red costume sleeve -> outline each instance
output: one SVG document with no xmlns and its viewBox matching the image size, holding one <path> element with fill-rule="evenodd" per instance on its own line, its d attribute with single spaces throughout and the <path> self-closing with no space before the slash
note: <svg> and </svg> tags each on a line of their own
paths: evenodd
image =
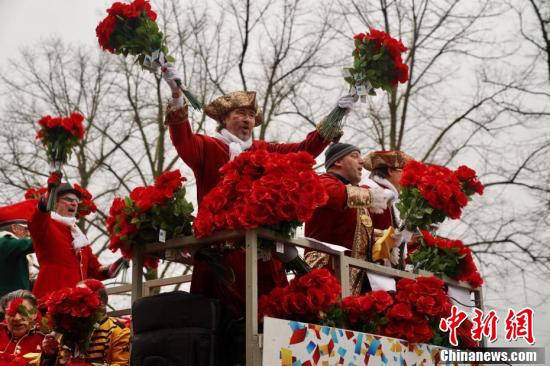
<svg viewBox="0 0 550 366">
<path fill-rule="evenodd" d="M 52 220 L 49 212 L 42 212 L 37 206 L 34 212 L 29 223 L 28 224 L 28 228 L 32 239 L 39 238 L 43 238 L 47 232 Z M 35 251 L 37 250 L 36 248 L 41 246 L 41 244 L 44 244 L 48 241 L 42 240 L 33 240 L 33 246 L 35 247 Z"/>
<path fill-rule="evenodd" d="M 90 244 L 81 249 L 82 251 L 81 255 L 87 257 L 87 278 L 92 278 L 100 280 L 104 280 L 109 278 L 106 271 L 102 270 L 102 266 L 99 261 L 96 255 L 92 252 Z"/>
<path fill-rule="evenodd" d="M 328 179 L 321 176 L 321 181 L 329 197 L 328 201 L 326 202 L 325 206 L 332 209 L 344 209 L 347 205 L 347 193 L 345 185 L 336 179 Z"/>
<path fill-rule="evenodd" d="M 269 143 L 267 146 L 268 151 L 273 152 L 282 153 L 286 153 L 304 151 L 310 153 L 313 157 L 317 157 L 330 143 L 330 141 L 325 141 L 319 134 L 316 130 L 309 133 L 304 141 L 297 143 L 284 143 L 280 144 L 274 143 Z"/>
<path fill-rule="evenodd" d="M 186 111 L 182 108 L 168 113 L 166 117 L 166 122 L 169 126 L 170 135 L 172 142 L 176 149 L 178 154 L 190 168 L 194 171 L 198 170 L 203 163 L 204 153 L 204 136 L 200 135 L 194 134 L 191 128 Z"/>
</svg>

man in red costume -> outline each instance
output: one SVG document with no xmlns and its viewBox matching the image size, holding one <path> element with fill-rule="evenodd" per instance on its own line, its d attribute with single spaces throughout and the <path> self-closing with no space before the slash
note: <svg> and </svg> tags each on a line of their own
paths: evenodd
<svg viewBox="0 0 550 366">
<path fill-rule="evenodd" d="M 396 229 L 400 240 L 391 251 L 388 260 L 392 265 L 398 265 L 400 244 L 408 242 L 412 235 L 407 231 L 399 232 L 398 228 L 401 224 L 401 220 L 399 214 L 399 210 L 395 207 L 401 188 L 400 181 L 404 165 L 413 158 L 402 151 L 394 150 L 392 151 L 373 151 L 363 158 L 363 165 L 366 170 L 370 171 L 370 175 L 361 180 L 361 184 L 370 187 L 380 187 L 384 189 L 388 189 L 394 192 L 394 198 L 389 202 L 388 207 L 381 214 L 370 212 L 374 229 L 384 230 L 391 227 Z M 406 258 L 406 245 L 404 248 Z"/>
<path fill-rule="evenodd" d="M 370 189 L 358 186 L 361 179 L 363 161 L 358 148 L 350 144 L 338 143 L 329 147 L 325 154 L 325 166 L 327 173 L 321 175 L 320 179 L 328 194 L 329 198 L 325 206 L 318 208 L 310 220 L 305 224 L 305 236 L 318 240 L 347 247 L 352 257 L 372 261 L 372 246 L 374 242 L 374 232 L 369 209 L 375 212 L 382 212 L 387 207 L 386 202 L 393 196 L 390 191 L 379 188 Z M 319 252 L 306 250 L 305 259 L 311 267 L 325 267 L 333 271 L 332 262 L 328 255 Z M 363 293 L 364 277 L 364 272 L 353 268 L 350 273 L 350 281 L 353 294 Z"/>
<path fill-rule="evenodd" d="M 105 269 L 100 264 L 96 256 L 92 253 L 89 241 L 77 225 L 76 212 L 82 195 L 69 184 L 65 183 L 59 186 L 55 212 L 47 212 L 44 198 L 40 200 L 31 218 L 29 227 L 39 266 L 39 273 L 32 291 L 39 299 L 56 290 L 67 287 L 74 287 L 81 279 L 90 278 L 104 279 L 108 278 Z"/>
<path fill-rule="evenodd" d="M 58 289 L 75 286 L 79 281 L 89 278 L 95 278 L 101 280 L 110 278 L 115 274 L 121 263 L 120 259 L 110 266 L 102 266 L 91 249 L 90 242 L 84 233 L 78 228 L 76 215 L 79 203 L 82 197 L 80 192 L 67 183 L 58 186 L 55 212 L 46 211 L 45 197 L 38 201 L 34 200 L 26 201 L 33 203 L 33 211 L 29 224 L 29 228 L 33 244 L 39 265 L 39 273 L 33 288 L 33 292 L 38 299 Z"/>
<path fill-rule="evenodd" d="M 214 137 L 193 133 L 188 117 L 188 108 L 178 87 L 178 83 L 181 79 L 172 65 L 165 65 L 162 70 L 164 78 L 172 91 L 173 100 L 169 104 L 165 122 L 169 128 L 172 141 L 180 157 L 194 172 L 197 185 L 197 201 L 200 208 L 202 199 L 220 180 L 219 168 L 246 150 L 266 149 L 271 152 L 284 153 L 306 151 L 315 157 L 321 153 L 330 142 L 321 136 L 317 130 L 309 133 L 304 141 L 297 143 L 276 144 L 252 139 L 253 128 L 262 124 L 262 114 L 256 99 L 256 93 L 252 91 L 240 91 L 226 94 L 216 99 L 205 107 L 205 114 L 218 122 L 218 128 Z M 206 262 L 195 259 L 191 288 L 191 292 L 221 299 L 231 306 L 234 314 L 242 314 L 244 310 L 244 289 L 245 285 L 244 264 L 244 250 L 238 249 L 224 255 L 223 263 L 232 268 L 235 275 L 235 285 L 230 287 L 225 285 L 217 286 L 218 281 L 210 270 Z M 282 286 L 286 284 L 286 275 L 279 260 L 272 259 L 265 261 L 260 261 L 258 266 L 259 294 L 268 293 L 274 286 Z M 352 96 L 344 96 L 337 102 L 340 107 L 351 110 L 354 102 Z"/>
</svg>

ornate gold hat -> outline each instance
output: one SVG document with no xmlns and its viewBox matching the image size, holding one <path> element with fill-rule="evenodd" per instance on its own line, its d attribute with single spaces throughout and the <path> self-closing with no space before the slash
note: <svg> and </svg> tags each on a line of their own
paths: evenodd
<svg viewBox="0 0 550 366">
<path fill-rule="evenodd" d="M 410 156 L 402 151 L 394 150 L 388 151 L 375 151 L 371 152 L 365 156 L 363 160 L 363 164 L 364 168 L 370 171 L 379 167 L 386 166 L 391 168 L 402 169 L 405 164 L 409 161 L 414 159 Z"/>
<path fill-rule="evenodd" d="M 256 101 L 256 92 L 252 91 L 239 91 L 235 92 L 231 92 L 217 98 L 205 107 L 204 112 L 205 114 L 220 123 L 222 123 L 224 117 L 231 111 L 238 108 L 244 108 L 251 109 L 256 111 L 255 122 L 255 126 L 258 126 L 262 124 L 262 112 Z"/>
</svg>

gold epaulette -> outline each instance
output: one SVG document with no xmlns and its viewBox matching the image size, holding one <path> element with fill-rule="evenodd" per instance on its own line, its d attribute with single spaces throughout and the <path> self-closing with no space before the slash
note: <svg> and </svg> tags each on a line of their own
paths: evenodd
<svg viewBox="0 0 550 366">
<path fill-rule="evenodd" d="M 370 207 L 372 200 L 371 192 L 368 189 L 360 187 L 350 185 L 346 185 L 347 197 L 347 207 L 354 208 L 363 208 Z"/>
</svg>

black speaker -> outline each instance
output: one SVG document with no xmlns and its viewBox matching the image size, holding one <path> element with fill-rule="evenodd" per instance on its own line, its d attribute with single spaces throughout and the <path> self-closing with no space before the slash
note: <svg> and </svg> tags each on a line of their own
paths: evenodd
<svg viewBox="0 0 550 366">
<path fill-rule="evenodd" d="M 131 366 L 219 366 L 223 363 L 221 338 L 222 332 L 222 325 L 220 305 L 217 300 L 209 299 L 202 296 L 179 291 L 142 298 L 136 301 L 132 307 L 132 325 L 133 335 L 131 353 Z"/>
</svg>

